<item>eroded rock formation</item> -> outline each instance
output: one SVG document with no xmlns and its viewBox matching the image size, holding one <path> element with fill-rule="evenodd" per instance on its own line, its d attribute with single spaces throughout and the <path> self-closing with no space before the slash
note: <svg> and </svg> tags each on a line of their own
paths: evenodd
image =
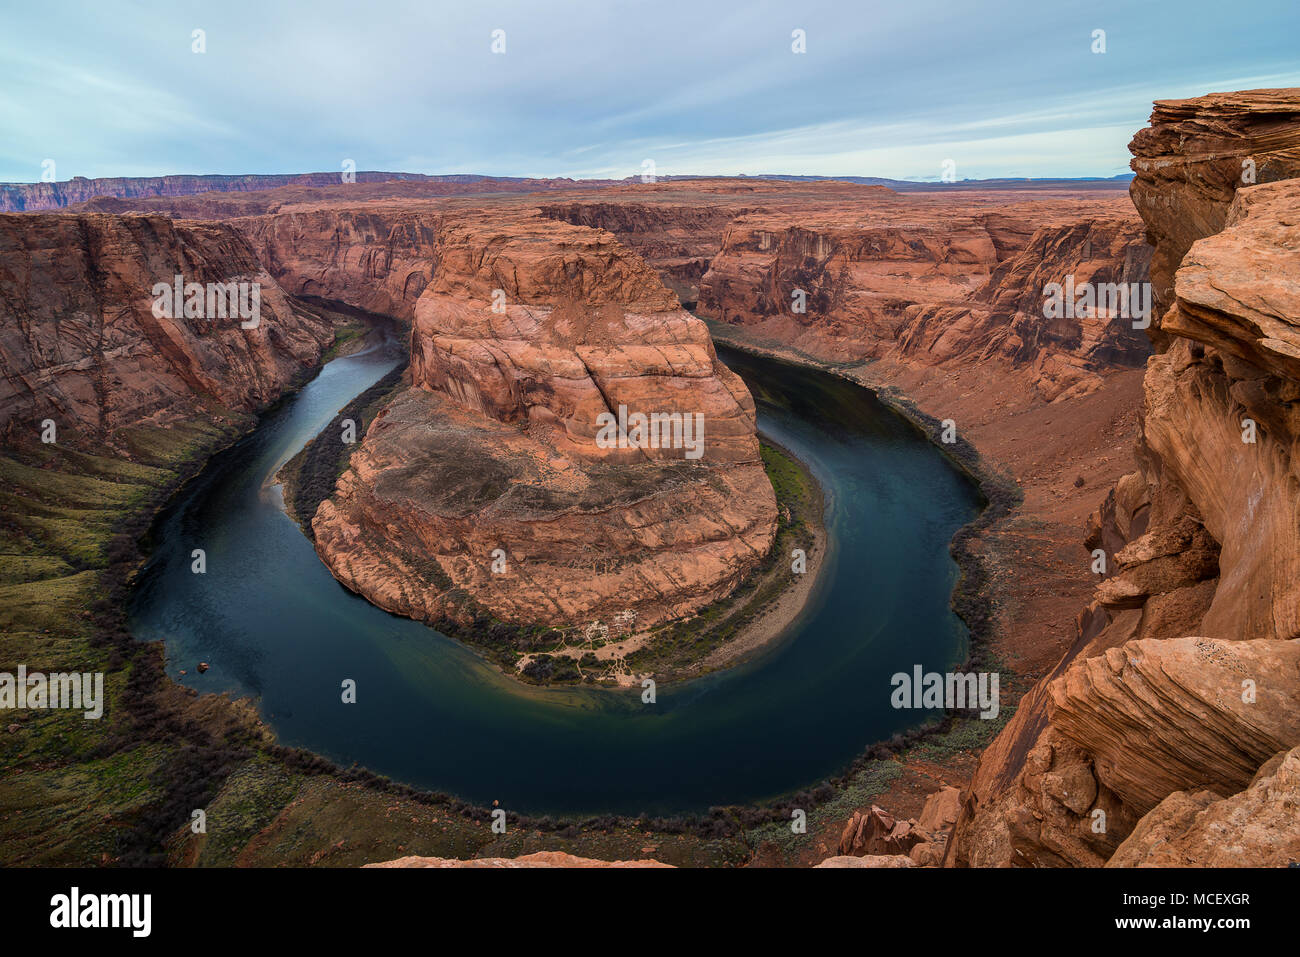
<svg viewBox="0 0 1300 957">
<path fill-rule="evenodd" d="M 1273 756 L 1260 766 L 1249 786 L 1231 797 L 1224 797 L 1213 791 L 1174 791 L 1148 813 L 1106 864 L 1110 867 L 1228 867 L 1232 866 L 1285 867 L 1300 860 L 1300 751 L 1299 747 Z"/>
<path fill-rule="evenodd" d="M 178 223 L 161 216 L 118 216 L 99 214 L 0 215 L 0 427 L 36 429 L 47 416 L 60 427 L 102 436 L 122 427 L 164 423 L 203 409 L 208 415 L 259 410 L 309 373 L 334 335 L 328 323 L 295 306 L 264 268 L 244 235 L 225 224 Z M 258 287 L 258 320 L 255 328 L 243 328 L 239 316 L 208 313 L 206 291 L 202 317 L 155 315 L 155 284 L 172 284 L 178 274 L 188 283 L 253 283 Z"/>
<path fill-rule="evenodd" d="M 1296 175 L 1294 146 L 1300 133 L 1300 90 L 1223 94 L 1157 105 L 1150 128 L 1135 137 L 1133 197 L 1155 243 L 1151 277 L 1174 291 L 1157 309 L 1159 354 L 1147 365 L 1139 470 L 1121 479 L 1093 520 L 1087 546 L 1106 551 L 1109 575 L 1079 619 L 1075 643 L 1060 664 L 1023 699 L 1013 719 L 982 756 L 947 861 L 975 865 L 1280 863 L 1298 825 L 1266 839 L 1241 808 L 1281 818 L 1294 803 L 1294 784 L 1273 757 L 1300 744 L 1300 467 L 1297 463 L 1300 313 L 1300 179 L 1250 185 L 1241 182 L 1241 157 L 1249 156 L 1271 176 Z M 1239 850 L 1211 852 L 1209 834 Z"/>
<path fill-rule="evenodd" d="M 430 621 L 489 613 L 498 619 L 525 624 L 573 624 L 633 613 L 637 626 L 679 617 L 727 594 L 772 546 L 776 519 L 775 499 L 758 454 L 753 401 L 741 380 L 718 361 L 704 325 L 683 311 L 652 270 L 605 232 L 534 217 L 505 218 L 478 214 L 451 219 L 439 228 L 430 279 L 413 306 L 411 387 L 388 404 L 368 431 L 333 499 L 322 503 L 313 523 L 319 553 L 341 581 L 389 610 Z M 639 445 L 631 425 L 622 448 L 600 444 L 602 413 L 616 417 L 663 413 L 696 430 Z"/>
</svg>

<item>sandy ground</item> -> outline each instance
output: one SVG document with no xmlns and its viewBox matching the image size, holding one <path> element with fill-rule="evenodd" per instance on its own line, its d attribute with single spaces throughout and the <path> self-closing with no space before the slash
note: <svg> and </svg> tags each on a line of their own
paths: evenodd
<svg viewBox="0 0 1300 957">
<path fill-rule="evenodd" d="M 804 574 L 796 577 L 792 585 L 784 590 L 774 604 L 759 617 L 748 623 L 737 636 L 711 652 L 700 664 L 699 671 L 706 671 L 734 665 L 779 639 L 803 612 L 821 579 L 825 564 L 827 537 L 824 524 L 813 528 L 814 546 L 812 553 L 808 555 L 808 568 Z"/>
</svg>

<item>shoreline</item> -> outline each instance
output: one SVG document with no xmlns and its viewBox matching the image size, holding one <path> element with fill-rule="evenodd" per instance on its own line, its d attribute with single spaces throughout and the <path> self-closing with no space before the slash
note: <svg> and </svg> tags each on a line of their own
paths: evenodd
<svg viewBox="0 0 1300 957">
<path fill-rule="evenodd" d="M 627 656 L 653 647 L 657 635 L 670 628 L 686 628 L 713 609 L 725 609 L 728 618 L 746 614 L 754 604 L 765 609 L 757 616 L 740 624 L 738 633 L 677 672 L 662 674 L 653 671 L 633 674 L 625 669 L 612 675 L 616 688 L 637 688 L 640 680 L 649 676 L 666 687 L 740 665 L 778 647 L 792 625 L 799 619 L 823 579 L 829 537 L 825 523 L 825 491 L 808 465 L 791 450 L 760 432 L 760 444 L 772 448 L 797 466 L 813 495 L 813 505 L 805 510 L 813 520 L 806 525 L 813 541 L 805 550 L 808 568 L 802 575 L 792 576 L 774 597 L 761 594 L 764 585 L 785 575 L 785 561 L 777 556 L 777 542 L 751 582 L 739 582 L 733 592 L 690 616 L 665 623 L 654 629 L 605 644 L 591 653 L 590 648 L 568 646 L 548 652 L 531 653 L 521 657 L 512 674 L 502 667 L 500 671 L 518 680 L 520 668 L 541 654 L 579 659 L 583 654 L 593 653 L 598 661 L 626 665 Z M 738 597 L 738 593 L 748 585 L 751 593 Z"/>
<path fill-rule="evenodd" d="M 768 345 L 757 342 L 732 326 L 701 317 L 715 342 L 740 352 L 830 374 L 869 391 L 884 405 L 908 422 L 958 470 L 974 484 L 983 499 L 982 507 L 974 518 L 955 532 L 950 545 L 950 552 L 959 570 L 958 580 L 954 584 L 950 605 L 970 631 L 968 655 L 963 668 L 982 661 L 988 652 L 989 620 L 993 598 L 985 589 L 991 567 L 970 545 L 976 534 L 989 530 L 1008 516 L 1022 500 L 1024 494 L 1015 480 L 992 469 L 978 449 L 962 436 L 950 447 L 933 440 L 938 421 L 920 409 L 902 392 L 854 374 L 845 366 L 818 359 L 794 348 Z"/>
<path fill-rule="evenodd" d="M 779 646 L 788 631 L 808 609 L 810 600 L 824 580 L 830 537 L 825 523 L 826 493 L 807 464 L 790 450 L 759 432 L 760 441 L 779 450 L 802 467 L 816 496 L 813 513 L 821 519 L 810 528 L 814 546 L 807 552 L 808 570 L 784 588 L 776 599 L 774 606 L 754 620 L 745 624 L 740 633 L 711 652 L 699 663 L 697 675 L 739 665 Z"/>
</svg>

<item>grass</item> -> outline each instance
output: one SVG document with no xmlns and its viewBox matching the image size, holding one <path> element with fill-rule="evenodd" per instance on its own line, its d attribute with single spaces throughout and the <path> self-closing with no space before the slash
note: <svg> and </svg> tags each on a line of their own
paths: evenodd
<svg viewBox="0 0 1300 957">
<path fill-rule="evenodd" d="M 765 440 L 760 445 L 761 458 L 775 494 L 778 512 L 778 525 L 773 547 L 763 561 L 751 571 L 730 596 L 709 606 L 691 619 L 671 624 L 656 632 L 646 646 L 627 657 L 628 666 L 637 673 L 654 673 L 659 680 L 671 680 L 701 673 L 700 663 L 770 609 L 792 583 L 788 562 L 794 548 L 801 548 L 811 557 L 815 547 L 814 531 L 823 524 L 824 501 L 820 487 L 806 467 L 784 448 Z"/>
</svg>

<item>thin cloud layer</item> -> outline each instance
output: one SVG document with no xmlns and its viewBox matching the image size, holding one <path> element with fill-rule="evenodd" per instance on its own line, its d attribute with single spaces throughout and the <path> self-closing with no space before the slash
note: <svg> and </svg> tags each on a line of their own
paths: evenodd
<svg viewBox="0 0 1300 957">
<path fill-rule="evenodd" d="M 1204 0 L 1173 4 L 992 2 L 979 4 L 754 2 L 735 7 L 696 2 L 431 4 L 416 2 L 355 4 L 326 0 L 296 10 L 247 2 L 111 5 L 49 3 L 6 10 L 0 41 L 0 180 L 39 180 L 44 160 L 54 159 L 58 177 L 337 170 L 349 159 L 360 169 L 546 176 L 629 176 L 651 158 L 659 174 L 809 173 L 935 180 L 948 159 L 961 177 L 1111 175 L 1127 170 L 1127 137 L 1145 123 L 1151 100 L 1233 88 L 1300 85 L 1293 52 L 1300 12 L 1293 0 L 1255 2 L 1234 17 Z M 1098 31 L 1104 31 L 1105 53 L 1095 52 Z M 801 30 L 806 52 L 792 51 Z"/>
</svg>

